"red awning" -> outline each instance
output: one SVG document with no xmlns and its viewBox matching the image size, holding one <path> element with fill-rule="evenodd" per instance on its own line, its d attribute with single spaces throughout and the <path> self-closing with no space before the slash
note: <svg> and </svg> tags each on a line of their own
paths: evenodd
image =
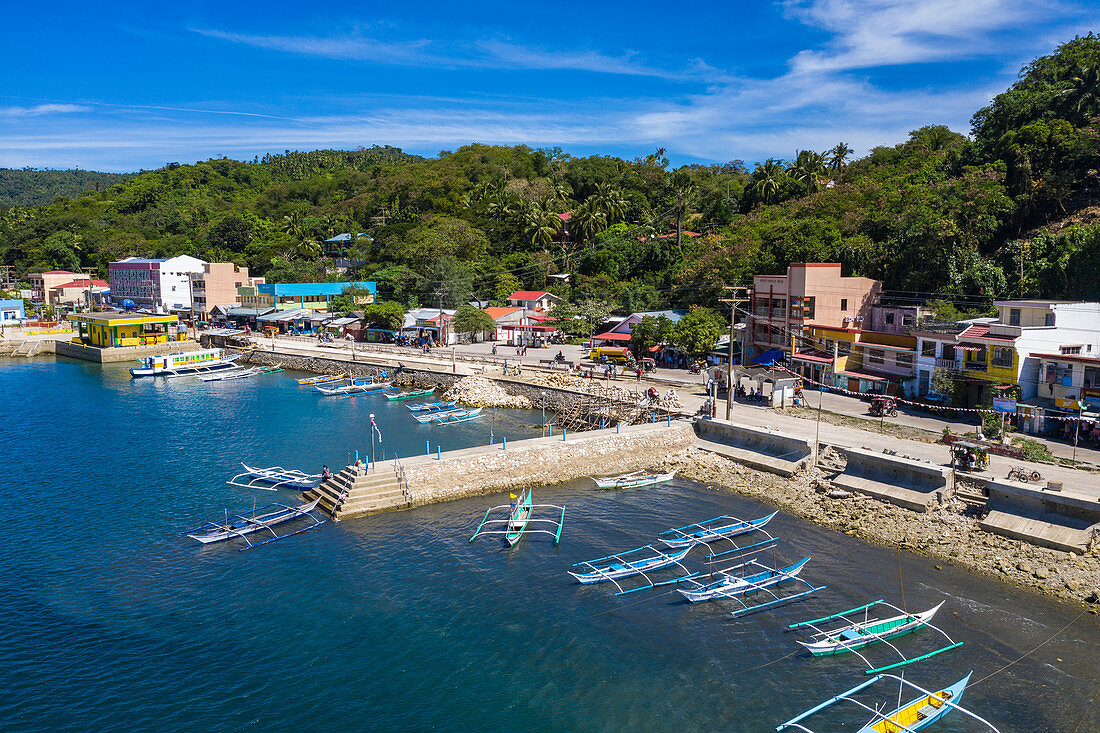
<svg viewBox="0 0 1100 733">
<path fill-rule="evenodd" d="M 593 339 L 598 339 L 614 341 L 627 342 L 631 340 L 631 335 L 617 332 L 605 332 L 605 333 L 594 336 Z"/>
<path fill-rule="evenodd" d="M 982 350 L 985 346 L 975 345 L 965 345 L 961 344 L 955 346 L 956 351 L 957 350 L 968 352 L 978 352 Z"/>
<path fill-rule="evenodd" d="M 793 359 L 822 364 L 832 364 L 832 358 L 808 353 L 794 353 L 791 358 Z"/>
<path fill-rule="evenodd" d="M 838 373 L 843 376 L 875 382 L 884 382 L 889 381 L 888 379 L 863 372 L 847 370 Z"/>
</svg>

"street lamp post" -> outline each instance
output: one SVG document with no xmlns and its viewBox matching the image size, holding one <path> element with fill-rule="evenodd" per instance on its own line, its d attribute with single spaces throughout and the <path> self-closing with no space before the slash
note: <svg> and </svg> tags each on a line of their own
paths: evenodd
<svg viewBox="0 0 1100 733">
<path fill-rule="evenodd" d="M 375 470 L 375 440 L 374 421 L 375 415 L 374 413 L 370 413 L 371 426 L 370 430 L 371 438 L 371 470 Z"/>
<path fill-rule="evenodd" d="M 546 394 L 545 390 L 540 392 L 542 407 L 542 428 L 540 433 L 540 437 L 545 435 L 545 428 L 546 424 L 545 419 L 545 400 Z"/>
</svg>

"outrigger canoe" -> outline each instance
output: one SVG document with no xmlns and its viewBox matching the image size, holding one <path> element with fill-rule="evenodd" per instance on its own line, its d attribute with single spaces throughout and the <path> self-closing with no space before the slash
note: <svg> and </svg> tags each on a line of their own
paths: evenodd
<svg viewBox="0 0 1100 733">
<path fill-rule="evenodd" d="M 424 389 L 418 390 L 395 393 L 387 393 L 386 396 L 389 401 L 398 401 L 418 398 L 427 396 L 433 394 L 434 390 L 432 389 Z"/>
<path fill-rule="evenodd" d="M 675 472 L 659 474 L 653 474 L 640 471 L 612 477 L 592 478 L 600 489 L 610 489 L 631 488 L 654 485 L 668 482 L 674 478 Z"/>
<path fill-rule="evenodd" d="M 905 635 L 928 625 L 943 604 L 942 602 L 924 612 L 913 614 L 904 614 L 880 620 L 871 619 L 866 622 L 855 622 L 836 629 L 820 632 L 814 635 L 813 640 L 808 642 L 797 641 L 815 656 L 827 656 L 860 649 L 875 643 Z"/>
<path fill-rule="evenodd" d="M 323 375 L 307 378 L 297 379 L 297 384 L 301 386 L 322 384 L 340 381 L 346 378 L 347 374 L 341 374 L 337 375 Z"/>
</svg>

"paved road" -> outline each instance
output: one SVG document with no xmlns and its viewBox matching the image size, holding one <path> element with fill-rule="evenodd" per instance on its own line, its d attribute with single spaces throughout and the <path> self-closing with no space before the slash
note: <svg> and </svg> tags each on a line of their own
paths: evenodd
<svg viewBox="0 0 1100 733">
<path fill-rule="evenodd" d="M 514 348 L 498 347 L 495 359 L 491 353 L 491 344 L 470 345 L 435 349 L 429 355 L 412 348 L 371 346 L 370 350 L 357 350 L 359 357 L 381 357 L 436 369 L 452 365 L 456 374 L 469 374 L 497 370 L 504 361 L 524 363 L 525 376 L 537 373 L 539 359 L 551 359 L 559 348 L 577 364 L 582 353 L 581 347 L 567 346 L 528 350 L 525 356 L 516 356 Z M 946 446 L 899 438 L 859 428 L 821 423 L 821 442 L 881 450 L 886 448 L 939 464 L 950 464 L 950 455 Z M 793 436 L 814 440 L 818 427 L 815 420 L 780 414 L 763 405 L 735 402 L 732 409 L 732 420 L 754 426 L 776 428 Z M 707 398 L 700 376 L 681 370 L 660 369 L 643 379 L 642 388 L 652 384 L 666 390 L 669 381 L 683 385 L 677 389 L 685 410 L 697 412 Z M 1100 475 L 1057 466 L 1029 463 L 1047 479 L 1064 481 L 1066 489 L 1076 489 L 1100 498 Z M 816 407 L 820 397 L 823 409 L 841 414 L 867 418 L 867 403 L 855 398 L 831 392 L 806 391 L 810 407 Z M 945 421 L 931 415 L 901 411 L 898 418 L 888 418 L 891 422 L 938 432 L 948 424 L 956 434 L 973 430 L 977 422 Z M 348 359 L 351 355 L 350 344 L 338 343 L 336 347 L 319 345 L 315 340 L 279 338 L 275 340 L 276 349 Z M 1012 465 L 1023 464 L 1019 460 L 993 455 L 987 475 L 1005 477 Z M 1100 465 L 1100 451 L 1078 447 L 1077 459 Z M 1058 442 L 1044 441 L 1055 455 L 1069 457 L 1072 447 Z M 717 414 L 724 418 L 726 404 L 722 401 Z M 630 378 L 617 381 L 633 385 L 635 380 Z M 657 376 L 658 382 L 651 382 L 650 376 Z M 263 339 L 265 346 L 271 341 Z"/>
</svg>

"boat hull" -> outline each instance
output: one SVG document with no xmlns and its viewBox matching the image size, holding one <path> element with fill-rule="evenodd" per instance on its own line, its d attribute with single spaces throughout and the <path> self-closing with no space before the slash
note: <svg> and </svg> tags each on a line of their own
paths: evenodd
<svg viewBox="0 0 1100 733">
<path fill-rule="evenodd" d="M 859 730 L 858 733 L 895 733 L 899 731 L 915 731 L 923 729 L 935 723 L 951 711 L 952 707 L 942 702 L 943 698 L 958 706 L 970 678 L 969 673 L 965 678 L 948 687 L 936 692 L 931 696 L 922 696 L 896 709 L 876 722 Z M 934 698 L 939 698 L 940 702 L 937 706 Z"/>
<path fill-rule="evenodd" d="M 665 483 L 672 480 L 675 476 L 675 472 L 670 473 L 650 475 L 642 477 L 627 479 L 606 478 L 600 479 L 593 479 L 597 486 L 602 489 L 613 489 L 634 488 L 655 485 Z"/>
<path fill-rule="evenodd" d="M 682 547 L 700 543 L 708 543 L 738 536 L 752 532 L 762 528 L 779 513 L 774 511 L 772 514 L 755 520 L 741 521 L 720 527 L 692 532 L 685 537 L 662 539 L 670 547 Z"/>
<path fill-rule="evenodd" d="M 284 508 L 268 514 L 236 522 L 230 525 L 225 525 L 222 529 L 201 533 L 196 531 L 186 535 L 204 544 L 214 543 L 231 539 L 269 528 L 301 516 L 301 512 L 309 512 L 315 509 L 320 500 L 319 498 L 295 508 Z"/>
<path fill-rule="evenodd" d="M 780 570 L 770 570 L 740 577 L 732 577 L 694 589 L 676 589 L 691 603 L 704 602 L 720 598 L 745 595 L 776 586 L 792 580 L 799 575 L 809 558 L 807 557 L 798 562 Z"/>
<path fill-rule="evenodd" d="M 913 632 L 928 624 L 943 604 L 943 602 L 925 612 L 904 616 L 899 616 L 865 625 L 857 624 L 830 632 L 827 639 L 815 642 L 798 642 L 815 656 L 829 656 L 861 649 L 881 641 L 897 638 Z"/>
<path fill-rule="evenodd" d="M 568 571 L 580 584 L 591 584 L 630 577 L 644 573 L 664 569 L 677 563 L 685 557 L 692 548 L 688 547 L 679 552 L 670 554 L 664 557 L 651 558 L 627 563 L 615 563 L 604 566 L 596 566 L 601 572 L 592 571 L 584 573 Z"/>
<path fill-rule="evenodd" d="M 505 540 L 509 547 L 515 546 L 522 538 L 532 513 L 532 499 L 531 492 L 527 490 L 517 501 L 517 506 L 507 524 L 507 530 L 505 536 Z"/>
</svg>

